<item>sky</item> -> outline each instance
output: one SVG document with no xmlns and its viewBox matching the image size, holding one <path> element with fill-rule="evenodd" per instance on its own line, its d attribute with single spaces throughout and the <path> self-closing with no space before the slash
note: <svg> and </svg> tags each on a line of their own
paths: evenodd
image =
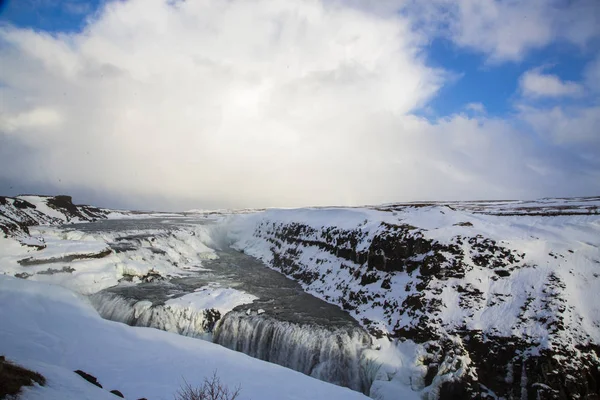
<svg viewBox="0 0 600 400">
<path fill-rule="evenodd" d="M 26 193 L 71 194 L 76 202 L 118 208 L 168 210 L 256 207 L 294 207 L 316 205 L 358 205 L 423 200 L 514 199 L 600 195 L 600 2 L 596 0 L 362 0 L 7 0 L 0 7 L 0 195 Z"/>
</svg>

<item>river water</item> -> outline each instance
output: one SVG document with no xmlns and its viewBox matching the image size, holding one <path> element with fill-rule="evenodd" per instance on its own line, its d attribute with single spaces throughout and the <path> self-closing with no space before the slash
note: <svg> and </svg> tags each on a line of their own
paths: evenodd
<svg viewBox="0 0 600 400">
<path fill-rule="evenodd" d="M 217 260 L 197 260 L 203 268 L 184 277 L 177 277 L 145 283 L 120 285 L 106 289 L 89 297 L 91 302 L 103 317 L 131 325 L 152 327 L 212 341 L 236 351 L 290 368 L 322 380 L 367 393 L 370 385 L 370 379 L 364 367 L 363 351 L 371 346 L 371 338 L 346 312 L 303 291 L 299 284 L 280 273 L 270 269 L 254 258 L 229 248 L 216 249 Z M 90 233 L 109 233 L 115 240 L 109 244 L 117 252 L 135 252 L 143 241 L 197 225 L 207 225 L 216 222 L 211 219 L 170 217 L 128 220 L 102 220 L 97 222 L 65 226 L 65 229 L 73 229 Z M 208 311 L 173 310 L 165 305 L 165 301 L 191 293 L 209 285 L 235 288 L 259 297 L 252 304 L 239 306 L 224 315 Z"/>
</svg>

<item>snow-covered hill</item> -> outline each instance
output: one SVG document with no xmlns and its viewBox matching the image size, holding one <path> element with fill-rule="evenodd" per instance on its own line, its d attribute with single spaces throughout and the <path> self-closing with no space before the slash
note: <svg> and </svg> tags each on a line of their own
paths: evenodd
<svg viewBox="0 0 600 400">
<path fill-rule="evenodd" d="M 324 208 L 268 211 L 235 219 L 231 232 L 234 246 L 301 282 L 306 290 L 347 310 L 375 336 L 392 340 L 400 348 L 411 342 L 418 346 L 382 367 L 372 390 L 372 395 L 391 391 L 399 382 L 428 397 L 453 398 L 561 399 L 596 398 L 600 393 L 600 219 L 598 198 L 580 199 L 548 199 L 536 202 L 494 202 L 402 204 L 363 208 Z"/>
<path fill-rule="evenodd" d="M 118 217 L 123 216 L 123 212 L 118 212 L 86 205 L 74 205 L 70 196 L 61 195 L 55 196 L 21 195 L 23 196 L 9 197 L 0 196 L 0 230 L 2 230 L 5 236 L 9 235 L 22 237 L 28 235 L 28 226 L 39 225 L 57 225 L 67 223 L 83 222 L 112 217 Z"/>
</svg>

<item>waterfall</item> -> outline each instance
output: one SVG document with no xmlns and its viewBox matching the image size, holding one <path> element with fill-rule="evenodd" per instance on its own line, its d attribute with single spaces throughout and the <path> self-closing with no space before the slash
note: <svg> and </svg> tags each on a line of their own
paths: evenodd
<svg viewBox="0 0 600 400">
<path fill-rule="evenodd" d="M 246 354 L 250 356 L 287 367 L 321 380 L 350 388 L 368 394 L 372 379 L 367 366 L 368 361 L 362 352 L 371 346 L 371 339 L 367 333 L 357 326 L 338 327 L 334 329 L 308 324 L 299 324 L 278 320 L 266 314 L 249 314 L 239 311 L 231 311 L 221 318 L 220 312 L 212 309 L 199 310 L 162 304 L 154 304 L 150 301 L 132 299 L 112 292 L 100 292 L 88 297 L 91 303 L 103 318 L 132 326 L 149 327 L 207 340 L 211 340 L 220 345 Z"/>
<path fill-rule="evenodd" d="M 215 324 L 220 317 L 219 311 L 213 309 L 201 310 L 171 306 L 162 304 L 154 306 L 151 301 L 130 299 L 110 292 L 99 292 L 89 297 L 91 303 L 101 316 L 106 319 L 127 324 L 131 326 L 150 327 L 192 337 L 209 338 Z"/>
<path fill-rule="evenodd" d="M 215 343 L 260 359 L 282 365 L 318 379 L 367 393 L 371 384 L 370 379 L 364 367 L 363 350 L 371 346 L 371 339 L 366 332 L 356 327 L 331 330 L 316 325 L 300 325 L 277 320 L 264 314 L 260 315 L 250 315 L 237 311 L 232 311 L 224 316 L 218 323 L 215 329 L 213 339 Z"/>
</svg>

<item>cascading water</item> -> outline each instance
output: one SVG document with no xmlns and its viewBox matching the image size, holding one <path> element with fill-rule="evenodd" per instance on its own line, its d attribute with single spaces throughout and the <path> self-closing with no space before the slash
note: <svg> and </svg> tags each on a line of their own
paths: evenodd
<svg viewBox="0 0 600 400">
<path fill-rule="evenodd" d="M 361 329 L 354 327 L 331 330 L 313 325 L 300 325 L 275 319 L 266 315 L 251 315 L 238 311 L 232 311 L 224 316 L 216 326 L 213 338 L 214 342 L 234 350 L 242 352 L 256 358 L 271 362 L 293 369 L 321 380 L 364 392 L 368 391 L 371 382 L 364 369 L 362 356 L 363 350 L 371 346 L 371 338 Z"/>
<path fill-rule="evenodd" d="M 211 309 L 205 310 L 195 310 L 187 308 L 178 308 L 167 305 L 153 305 L 151 301 L 130 299 L 110 292 L 99 292 L 89 297 L 91 303 L 101 316 L 106 319 L 127 324 L 132 326 L 149 327 L 176 333 L 186 336 L 208 339 L 216 322 L 221 316 L 219 311 Z"/>
</svg>

